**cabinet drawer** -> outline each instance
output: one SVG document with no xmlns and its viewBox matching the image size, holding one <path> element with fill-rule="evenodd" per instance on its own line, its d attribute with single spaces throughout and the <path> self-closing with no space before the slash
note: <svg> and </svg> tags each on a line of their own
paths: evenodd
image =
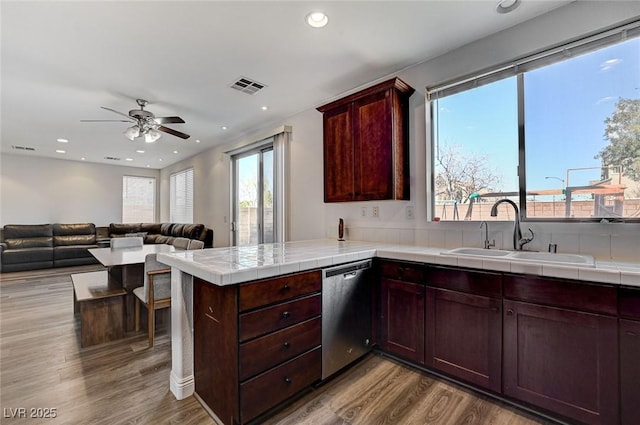
<svg viewBox="0 0 640 425">
<path fill-rule="evenodd" d="M 403 262 L 387 261 L 380 261 L 379 268 L 381 277 L 397 280 L 416 283 L 424 283 L 424 269 L 421 265 Z"/>
<path fill-rule="evenodd" d="M 480 272 L 458 269 L 435 267 L 429 267 L 427 271 L 427 283 L 432 286 L 494 298 L 502 298 L 502 276 L 500 273 Z"/>
<path fill-rule="evenodd" d="M 240 340 L 243 341 L 285 328 L 305 320 L 315 317 L 321 313 L 321 294 L 316 294 L 292 301 L 283 303 L 246 313 L 240 315 Z"/>
<path fill-rule="evenodd" d="M 239 305 L 240 311 L 243 311 L 271 304 L 295 297 L 315 292 L 320 291 L 321 287 L 321 270 L 314 270 L 316 271 L 305 272 L 277 278 L 258 281 L 240 286 Z"/>
<path fill-rule="evenodd" d="M 507 298 L 558 307 L 605 314 L 616 315 L 618 310 L 616 288 L 607 286 L 560 279 L 555 279 L 533 276 L 504 275 L 504 297 Z"/>
<path fill-rule="evenodd" d="M 240 345 L 240 379 L 245 380 L 265 370 L 301 354 L 321 344 L 321 319 L 318 317 L 253 340 Z"/>
<path fill-rule="evenodd" d="M 241 422 L 245 423 L 292 396 L 296 393 L 320 379 L 321 375 L 321 349 L 317 348 L 291 360 L 242 384 L 240 389 L 241 397 Z"/>
</svg>

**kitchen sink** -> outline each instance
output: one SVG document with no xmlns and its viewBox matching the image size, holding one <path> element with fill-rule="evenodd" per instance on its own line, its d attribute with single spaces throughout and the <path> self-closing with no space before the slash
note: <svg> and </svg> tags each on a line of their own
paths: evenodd
<svg viewBox="0 0 640 425">
<path fill-rule="evenodd" d="M 541 252 L 519 251 L 521 252 L 514 252 L 509 256 L 513 259 L 516 259 L 530 261 L 550 263 L 558 264 L 577 265 L 589 266 L 593 267 L 595 263 L 594 259 L 591 255 L 568 254 L 564 254 Z"/>
<path fill-rule="evenodd" d="M 440 254 L 447 255 L 457 255 L 470 256 L 493 257 L 502 257 L 507 256 L 512 253 L 512 251 L 493 249 L 474 248 L 468 247 L 462 247 L 443 252 Z"/>
<path fill-rule="evenodd" d="M 527 251 L 514 251 L 495 249 L 488 249 L 467 247 L 463 247 L 441 252 L 441 255 L 478 257 L 483 258 L 498 258 L 511 261 L 518 261 L 577 266 L 588 267 L 595 267 L 595 261 L 593 256 L 588 255 L 572 254 L 554 253 Z"/>
</svg>

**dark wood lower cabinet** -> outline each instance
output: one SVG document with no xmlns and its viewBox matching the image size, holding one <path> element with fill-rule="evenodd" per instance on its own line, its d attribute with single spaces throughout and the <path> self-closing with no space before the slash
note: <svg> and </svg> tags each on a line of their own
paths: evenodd
<svg viewBox="0 0 640 425">
<path fill-rule="evenodd" d="M 424 363 L 425 343 L 424 339 L 425 319 L 425 285 L 384 278 L 381 281 L 381 330 L 380 334 L 382 349 L 417 363 Z"/>
<path fill-rule="evenodd" d="M 620 363 L 621 413 L 621 425 L 634 425 L 640 423 L 640 321 L 620 319 Z"/>
<path fill-rule="evenodd" d="M 501 374 L 502 362 L 502 300 L 483 296 L 436 288 L 427 288 L 426 345 L 426 364 L 445 373 L 499 393 L 502 386 Z"/>
<path fill-rule="evenodd" d="M 509 396 L 587 424 L 609 425 L 618 423 L 618 321 L 615 317 L 504 299 L 504 365 L 503 369 L 504 393 Z"/>
</svg>

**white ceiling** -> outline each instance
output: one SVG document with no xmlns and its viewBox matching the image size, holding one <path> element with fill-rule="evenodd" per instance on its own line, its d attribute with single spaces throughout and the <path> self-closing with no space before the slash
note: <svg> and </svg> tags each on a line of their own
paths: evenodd
<svg viewBox="0 0 640 425">
<path fill-rule="evenodd" d="M 214 146 L 234 141 L 257 129 L 270 129 L 287 123 L 285 118 L 335 99 L 340 94 L 546 12 L 571 1 L 524 0 L 519 8 L 507 15 L 494 12 L 498 0 L 450 1 L 349 1 L 317 2 L 295 1 L 108 1 L 38 2 L 1 1 L 1 152 L 140 167 L 162 168 Z M 121 134 L 129 125 L 124 122 L 88 123 L 81 119 L 120 119 L 118 115 L 99 107 L 108 107 L 124 113 L 137 108 L 136 97 L 150 101 L 147 109 L 159 116 L 181 116 L 187 123 L 165 125 L 191 135 L 186 141 L 167 134 L 151 145 L 140 139 L 131 142 Z M 268 86 L 255 95 L 241 93 L 229 87 L 241 75 L 258 81 Z M 329 23 L 323 30 L 306 26 L 305 15 L 314 9 L 328 13 Z M 33 147 L 33 152 L 16 151 L 12 146 Z M 65 145 L 56 141 L 57 137 L 70 140 Z M 117 163 L 104 157 L 122 158 Z M 65 155 L 54 152 L 63 148 Z"/>
</svg>

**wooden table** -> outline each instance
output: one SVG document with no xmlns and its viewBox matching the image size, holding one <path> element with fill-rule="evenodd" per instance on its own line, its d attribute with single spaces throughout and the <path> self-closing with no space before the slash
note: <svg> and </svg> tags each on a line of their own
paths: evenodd
<svg viewBox="0 0 640 425">
<path fill-rule="evenodd" d="M 100 263 L 108 268 L 108 280 L 111 285 L 123 288 L 127 294 L 125 297 L 125 331 L 133 331 L 135 327 L 134 312 L 134 296 L 132 293 L 133 289 L 142 286 L 144 282 L 144 264 L 146 255 L 154 253 L 162 253 L 173 252 L 177 249 L 172 245 L 164 244 L 146 244 L 141 247 L 113 248 L 93 248 L 88 250 Z"/>
<path fill-rule="evenodd" d="M 120 285 L 109 282 L 107 270 L 94 272 L 71 274 L 74 292 L 74 312 L 80 316 L 81 334 L 81 348 L 123 338 L 124 334 L 124 296 L 128 293 Z"/>
</svg>

